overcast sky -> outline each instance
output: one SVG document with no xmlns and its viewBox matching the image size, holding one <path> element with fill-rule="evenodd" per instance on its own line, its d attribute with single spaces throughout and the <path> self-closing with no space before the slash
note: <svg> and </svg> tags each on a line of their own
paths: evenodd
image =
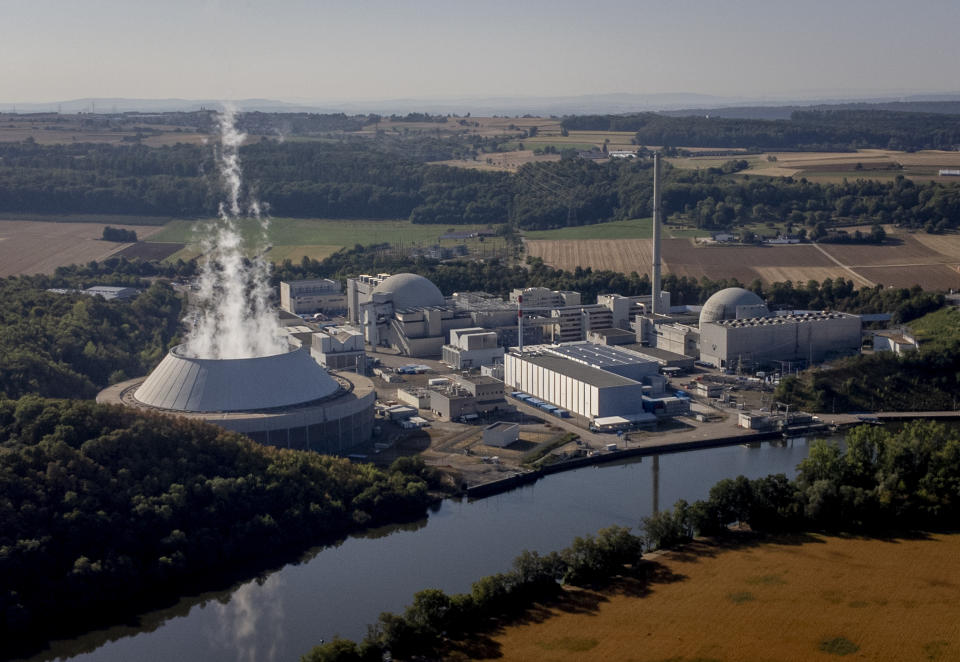
<svg viewBox="0 0 960 662">
<path fill-rule="evenodd" d="M 645 93 L 691 92 L 729 96 L 799 96 L 915 91 L 958 92 L 960 0 L 560 0 L 538 1 L 514 0 L 357 0 L 351 1 L 297 0 L 0 0 L 0 102 L 35 102 L 87 97 L 330 100 L 509 95 L 561 96 L 610 92 Z"/>
</svg>

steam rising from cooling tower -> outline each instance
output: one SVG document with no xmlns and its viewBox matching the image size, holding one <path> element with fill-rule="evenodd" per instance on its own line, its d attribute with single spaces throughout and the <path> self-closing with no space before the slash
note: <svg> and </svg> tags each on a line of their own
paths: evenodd
<svg viewBox="0 0 960 662">
<path fill-rule="evenodd" d="M 268 280 L 270 265 L 262 254 L 267 244 L 268 217 L 262 213 L 261 206 L 243 186 L 239 149 L 246 136 L 235 127 L 235 111 L 228 106 L 217 119 L 218 139 L 213 148 L 226 200 L 219 204 L 218 217 L 197 229 L 203 236 L 201 246 L 205 259 L 198 281 L 198 290 L 195 294 L 195 314 L 184 345 L 185 352 L 194 357 L 209 359 L 232 359 L 251 358 L 282 353 L 288 349 L 281 337 L 278 319 L 270 304 L 270 290 Z M 242 219 L 254 220 L 256 231 L 252 240 L 245 241 L 239 224 Z M 247 249 L 253 249 L 254 257 L 246 260 Z"/>
</svg>

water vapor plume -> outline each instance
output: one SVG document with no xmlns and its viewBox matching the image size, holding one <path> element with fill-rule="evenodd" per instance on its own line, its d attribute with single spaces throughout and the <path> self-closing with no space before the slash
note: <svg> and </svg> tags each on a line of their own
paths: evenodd
<svg viewBox="0 0 960 662">
<path fill-rule="evenodd" d="M 200 244 L 205 260 L 196 284 L 197 288 L 194 298 L 195 309 L 185 343 L 186 352 L 199 358 L 220 359 L 250 358 L 281 353 L 286 350 L 286 343 L 281 339 L 279 321 L 271 305 L 269 281 L 270 263 L 262 256 L 267 247 L 269 219 L 262 206 L 244 185 L 239 150 L 246 136 L 235 127 L 235 109 L 228 106 L 217 118 L 218 139 L 213 148 L 225 199 L 219 204 L 218 217 L 201 225 L 197 230 L 202 237 Z M 253 221 L 254 231 L 245 238 L 240 226 L 243 220 Z M 245 256 L 251 250 L 255 256 L 249 259 Z"/>
</svg>

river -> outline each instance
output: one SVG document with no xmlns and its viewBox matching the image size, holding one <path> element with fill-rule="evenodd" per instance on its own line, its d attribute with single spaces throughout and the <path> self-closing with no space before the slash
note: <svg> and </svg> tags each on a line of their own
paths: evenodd
<svg viewBox="0 0 960 662">
<path fill-rule="evenodd" d="M 76 639 L 55 642 L 44 654 L 31 658 L 31 662 L 61 658 L 75 662 L 220 661 L 262 662 L 296 660 L 322 639 L 330 640 L 335 634 L 359 640 L 382 611 L 401 611 L 418 589 L 439 588 L 449 593 L 469 591 L 471 583 L 480 577 L 509 569 L 512 559 L 525 549 L 547 552 L 565 547 L 576 537 L 614 524 L 637 528 L 642 518 L 653 513 L 655 497 L 665 509 L 681 498 L 691 501 L 704 497 L 715 482 L 742 474 L 754 478 L 781 472 L 793 477 L 797 464 L 808 454 L 808 440 L 801 438 L 749 447 L 736 446 L 660 455 L 655 479 L 654 458 L 598 466 L 552 475 L 529 486 L 477 501 L 445 500 L 422 521 L 398 527 L 389 527 L 346 539 L 337 546 L 314 549 L 299 562 L 222 592 L 188 598 L 173 607 L 141 616 L 137 624 L 92 632 Z"/>
</svg>

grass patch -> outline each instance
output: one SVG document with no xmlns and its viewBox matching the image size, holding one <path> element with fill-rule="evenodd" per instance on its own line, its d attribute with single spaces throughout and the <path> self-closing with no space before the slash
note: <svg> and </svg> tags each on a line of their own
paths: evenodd
<svg viewBox="0 0 960 662">
<path fill-rule="evenodd" d="M 753 601 L 757 598 L 751 592 L 747 591 L 741 592 L 736 592 L 728 594 L 727 597 L 730 601 L 736 604 L 741 604 L 747 602 Z"/>
<path fill-rule="evenodd" d="M 576 439 L 578 435 L 571 433 L 567 433 L 563 435 L 539 446 L 522 457 L 521 462 L 524 465 L 532 465 L 543 459 L 554 450 Z"/>
<path fill-rule="evenodd" d="M 170 217 L 164 217 L 133 215 L 109 214 L 45 214 L 6 212 L 1 212 L 0 221 L 5 220 L 30 221 L 68 223 L 96 223 L 105 225 L 129 225 L 158 226 L 177 221 L 171 221 Z"/>
<path fill-rule="evenodd" d="M 428 246 L 439 243 L 445 244 L 466 243 L 473 253 L 486 247 L 491 250 L 503 244 L 503 238 L 489 236 L 483 243 L 475 239 L 463 241 L 440 241 L 439 237 L 448 231 L 448 225 L 417 225 L 405 220 L 309 219 L 276 218 L 271 220 L 268 241 L 272 244 L 271 259 L 278 262 L 287 257 L 295 261 L 306 255 L 317 258 L 324 257 L 343 247 L 381 243 Z M 187 243 L 187 248 L 180 257 L 196 253 L 197 229 L 202 221 L 175 220 L 166 224 L 163 229 L 148 239 L 153 242 Z M 251 245 L 256 243 L 259 233 L 259 224 L 253 220 L 244 220 L 239 223 L 245 241 Z M 458 225 L 454 229 L 458 231 L 485 229 L 486 225 Z"/>
<path fill-rule="evenodd" d="M 298 263 L 305 255 L 316 260 L 322 260 L 344 247 L 334 245 L 274 245 L 267 255 L 272 262 L 279 263 L 285 259 L 289 259 L 294 263 Z"/>
<path fill-rule="evenodd" d="M 519 150 L 522 144 L 524 150 L 531 150 L 544 149 L 549 146 L 554 148 L 559 152 L 568 149 L 574 149 L 578 151 L 589 151 L 595 148 L 599 148 L 602 143 L 569 142 L 561 139 L 549 139 L 543 140 L 535 138 L 528 138 L 526 139 L 512 141 L 505 143 L 505 147 L 515 150 Z"/>
<path fill-rule="evenodd" d="M 584 652 L 592 649 L 598 645 L 599 641 L 591 638 L 573 637 L 561 637 L 561 638 L 548 641 L 538 642 L 538 646 L 543 649 L 549 651 Z"/>
<path fill-rule="evenodd" d="M 835 638 L 826 639 L 820 642 L 819 650 L 831 654 L 840 656 L 844 656 L 855 653 L 859 650 L 858 646 L 844 637 L 833 637 Z"/>
<path fill-rule="evenodd" d="M 909 323 L 909 328 L 916 336 L 922 346 L 926 343 L 949 344 L 954 341 L 960 340 L 960 310 L 948 306 L 928 314 Z"/>
<path fill-rule="evenodd" d="M 549 230 L 524 232 L 525 238 L 533 240 L 544 239 L 647 239 L 652 237 L 652 218 L 613 221 L 588 225 L 578 226 Z"/>
<path fill-rule="evenodd" d="M 769 586 L 784 585 L 787 583 L 780 575 L 774 574 L 747 578 L 746 583 L 753 585 L 765 585 Z"/>
</svg>

